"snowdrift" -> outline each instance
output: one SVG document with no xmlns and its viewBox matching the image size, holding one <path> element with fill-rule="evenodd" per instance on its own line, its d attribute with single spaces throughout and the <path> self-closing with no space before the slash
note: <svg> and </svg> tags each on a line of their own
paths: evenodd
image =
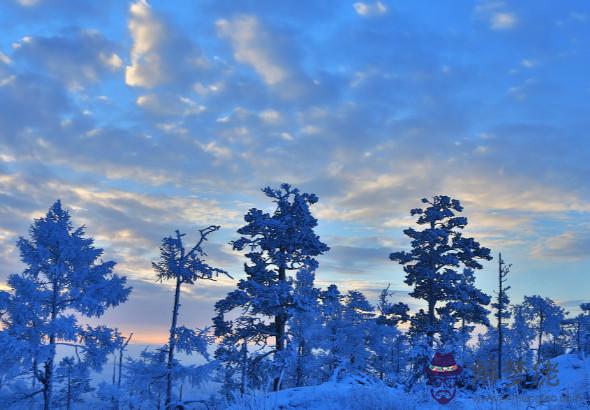
<svg viewBox="0 0 590 410">
<path fill-rule="evenodd" d="M 379 381 L 361 376 L 349 375 L 338 381 L 332 381 L 316 386 L 287 389 L 279 392 L 254 395 L 242 398 L 228 407 L 228 410 L 266 410 L 285 409 L 352 410 L 401 410 L 440 409 L 523 410 L 535 409 L 544 410 L 577 409 L 590 409 L 590 358 L 583 359 L 573 354 L 553 358 L 552 363 L 557 365 L 559 385 L 553 386 L 543 385 L 535 389 L 515 391 L 505 398 L 499 391 L 492 389 L 483 389 L 477 392 L 459 391 L 453 401 L 444 406 L 437 403 L 431 398 L 427 386 L 423 383 L 416 386 L 410 394 L 402 388 L 390 387 Z"/>
</svg>

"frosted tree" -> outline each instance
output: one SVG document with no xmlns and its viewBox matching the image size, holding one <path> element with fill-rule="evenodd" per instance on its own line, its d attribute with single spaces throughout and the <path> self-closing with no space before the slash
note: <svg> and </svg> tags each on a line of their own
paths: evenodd
<svg viewBox="0 0 590 410">
<path fill-rule="evenodd" d="M 286 340 L 286 330 L 291 308 L 293 304 L 293 281 L 288 272 L 297 271 L 309 263 L 314 257 L 323 253 L 329 249 L 314 232 L 318 221 L 311 215 L 310 206 L 319 201 L 315 194 L 302 193 L 288 184 L 282 184 L 279 190 L 267 187 L 261 191 L 276 204 L 276 208 L 271 214 L 253 207 L 244 217 L 246 225 L 238 230 L 241 237 L 233 243 L 233 249 L 240 251 L 247 250 L 246 257 L 250 260 L 245 265 L 246 278 L 238 282 L 238 289 L 216 304 L 217 318 L 213 320 L 220 326 L 216 331 L 216 335 L 222 336 L 226 333 L 232 333 L 233 321 L 226 322 L 224 318 L 227 313 L 237 308 L 242 308 L 242 316 L 249 317 L 252 323 L 256 317 L 271 318 L 272 322 L 265 326 L 257 323 L 260 337 L 265 336 L 274 338 L 274 345 L 271 349 L 277 369 L 281 374 L 284 369 L 282 363 Z M 272 388 L 277 391 L 280 387 L 280 375 L 276 374 Z"/>
<path fill-rule="evenodd" d="M 512 310 L 512 315 L 513 319 L 510 327 L 507 331 L 507 352 L 509 356 L 508 359 L 514 363 L 519 363 L 525 366 L 529 366 L 532 361 L 532 352 L 530 347 L 535 335 L 535 330 L 531 327 L 527 321 L 527 314 L 523 305 L 515 305 Z"/>
<path fill-rule="evenodd" d="M 490 304 L 491 298 L 475 286 L 475 277 L 473 269 L 465 268 L 460 276 L 453 293 L 449 293 L 451 300 L 444 306 L 437 309 L 441 319 L 442 327 L 446 329 L 445 333 L 448 339 L 453 339 L 453 344 L 457 344 L 460 349 L 462 356 L 465 351 L 466 345 L 474 328 L 473 324 L 480 324 L 486 326 L 490 325 L 488 317 L 489 311 L 484 307 Z M 455 334 L 455 324 L 459 322 L 459 329 L 458 334 Z"/>
<path fill-rule="evenodd" d="M 315 271 L 318 264 L 314 261 L 310 261 L 309 266 L 305 266 L 297 272 L 294 286 L 293 305 L 290 311 L 291 317 L 288 330 L 289 341 L 288 347 L 294 351 L 295 383 L 297 387 L 305 385 L 308 380 L 316 377 L 317 359 L 313 352 L 321 347 L 321 340 L 323 332 L 319 302 L 320 290 L 314 287 Z"/>
<path fill-rule="evenodd" d="M 341 350 L 344 360 L 343 365 L 347 368 L 362 371 L 366 370 L 367 361 L 370 353 L 369 348 L 369 336 L 373 326 L 374 307 L 368 301 L 364 294 L 356 290 L 350 290 L 344 297 L 344 304 L 343 317 L 344 325 L 341 336 Z"/>
<path fill-rule="evenodd" d="M 131 289 L 125 286 L 126 279 L 112 272 L 116 262 L 100 260 L 103 250 L 94 246 L 93 239 L 85 237 L 85 227 L 74 228 L 68 213 L 57 200 L 44 217 L 35 220 L 29 231 L 30 239 L 21 237 L 17 243 L 22 261 L 27 267 L 21 274 L 11 274 L 8 279 L 9 292 L 3 292 L 0 297 L 2 316 L 2 332 L 8 337 L 21 342 L 21 350 L 4 354 L 19 355 L 25 370 L 32 373 L 41 386 L 30 394 L 43 393 L 44 410 L 52 409 L 54 400 L 55 366 L 56 349 L 58 345 L 76 348 L 80 362 L 93 369 L 99 370 L 115 347 L 116 332 L 104 326 L 92 327 L 79 324 L 81 317 L 101 317 L 108 308 L 116 306 L 127 300 Z"/>
<path fill-rule="evenodd" d="M 66 410 L 71 410 L 75 404 L 83 402 L 82 395 L 93 391 L 90 385 L 90 374 L 89 367 L 78 361 L 73 357 L 66 357 L 60 361 L 59 365 L 56 369 L 55 377 L 56 381 L 60 387 L 57 392 L 56 398 L 58 403 L 61 403 Z"/>
<path fill-rule="evenodd" d="M 491 260 L 490 250 L 482 246 L 472 238 L 464 237 L 461 231 L 467 224 L 467 218 L 455 215 L 463 210 L 460 202 L 447 196 L 436 196 L 431 200 L 425 198 L 421 201 L 426 204 L 425 208 L 416 208 L 411 210 L 410 215 L 418 215 L 417 224 L 425 228 L 420 231 L 410 227 L 403 232 L 411 239 L 411 250 L 390 253 L 390 259 L 403 265 L 406 274 L 405 283 L 414 288 L 409 296 L 424 300 L 427 305 L 426 317 L 427 321 L 425 329 L 429 347 L 433 346 L 435 335 L 438 331 L 437 327 L 436 306 L 441 303 L 455 301 L 462 278 L 461 268 L 466 268 L 472 270 L 481 269 L 480 260 Z"/>
<path fill-rule="evenodd" d="M 398 377 L 404 362 L 402 355 L 402 351 L 405 347 L 405 339 L 403 333 L 397 329 L 398 324 L 408 321 L 409 317 L 408 313 L 409 307 L 405 304 L 401 302 L 395 303 L 391 301 L 394 292 L 389 290 L 389 284 L 380 294 L 376 308 L 376 316 L 374 325 L 370 332 L 369 339 L 369 343 L 372 356 L 370 360 L 372 369 L 382 381 L 389 374 L 394 374 Z"/>
<path fill-rule="evenodd" d="M 248 343 L 264 346 L 266 342 L 265 336 L 268 332 L 268 325 L 259 318 L 244 314 L 232 321 L 224 321 L 218 316 L 214 318 L 215 334 L 223 336 L 215 352 L 215 357 L 220 364 L 222 369 L 220 381 L 227 399 L 231 400 L 237 391 L 241 397 L 246 393 L 253 379 L 259 379 L 256 371 L 261 369 L 257 366 L 259 360 L 253 361 L 249 356 Z M 223 309 L 218 302 L 216 308 Z"/>
<path fill-rule="evenodd" d="M 192 330 L 178 325 L 178 317 L 180 305 L 180 293 L 182 284 L 192 285 L 198 280 L 212 280 L 220 274 L 228 275 L 225 271 L 211 266 L 204 261 L 206 254 L 202 247 L 210 234 L 220 229 L 220 226 L 211 226 L 199 230 L 200 237 L 192 248 L 186 250 L 183 241 L 184 235 L 177 230 L 174 236 L 164 237 L 160 249 L 160 261 L 151 263 L 160 282 L 171 279 L 175 281 L 175 288 L 171 324 L 169 332 L 169 341 L 167 347 L 165 409 L 170 410 L 172 406 L 172 399 L 173 377 L 175 362 L 174 353 L 177 348 L 189 354 L 196 350 L 206 355 L 207 340 L 203 331 L 196 332 Z"/>
<path fill-rule="evenodd" d="M 576 329 L 576 338 L 578 350 L 585 355 L 590 354 L 590 303 L 583 303 L 579 305 L 582 312 L 577 318 L 578 325 Z"/>
<path fill-rule="evenodd" d="M 573 318 L 566 319 L 562 322 L 562 326 L 569 330 L 572 349 L 584 355 L 590 353 L 590 303 L 583 303 L 579 305 L 582 312 Z"/>
<path fill-rule="evenodd" d="M 322 350 L 326 352 L 324 357 L 324 361 L 326 368 L 326 376 L 331 376 L 338 366 L 341 360 L 341 340 L 340 336 L 345 326 L 344 317 L 343 318 L 344 308 L 342 302 L 342 296 L 336 285 L 332 284 L 325 290 L 320 293 L 321 306 L 320 305 L 323 324 L 325 331 L 325 335 L 322 342 Z"/>
<path fill-rule="evenodd" d="M 497 371 L 499 380 L 503 377 L 502 374 L 503 358 L 502 358 L 504 339 L 504 321 L 510 319 L 510 310 L 508 309 L 510 302 L 509 298 L 506 292 L 510 290 L 510 286 L 505 286 L 507 274 L 510 272 L 511 264 L 506 264 L 502 258 L 502 254 L 499 252 L 498 259 L 498 290 L 496 300 L 491 306 L 496 309 L 495 316 L 497 320 Z"/>
<path fill-rule="evenodd" d="M 537 363 L 540 363 L 541 357 L 543 337 L 546 335 L 550 335 L 554 338 L 558 337 L 560 333 L 560 326 L 565 317 L 565 313 L 564 309 L 556 304 L 553 300 L 537 295 L 525 296 L 522 306 L 524 316 L 529 326 L 536 330 L 537 341 Z"/>
</svg>

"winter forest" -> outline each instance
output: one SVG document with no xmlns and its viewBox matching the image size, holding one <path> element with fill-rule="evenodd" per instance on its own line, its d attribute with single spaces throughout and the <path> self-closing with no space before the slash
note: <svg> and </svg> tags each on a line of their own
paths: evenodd
<svg viewBox="0 0 590 410">
<path fill-rule="evenodd" d="M 0 410 L 590 410 L 590 1 L 478 0 L 0 0 Z"/>
<path fill-rule="evenodd" d="M 478 406 L 494 405 L 558 386 L 560 376 L 566 381 L 567 373 L 587 369 L 590 350 L 590 303 L 581 304 L 582 314 L 570 316 L 550 298 L 532 294 L 517 302 L 510 299 L 511 264 L 497 252 L 497 288 L 492 296 L 477 288 L 474 280 L 483 260 L 492 260 L 493 252 L 462 232 L 469 222 L 459 200 L 442 195 L 422 199 L 420 206 L 409 211 L 416 223 L 403 231 L 408 240 L 407 250 L 392 252 L 388 259 L 403 266 L 405 283 L 412 287 L 410 296 L 423 302 L 424 308 L 413 312 L 387 287 L 373 303 L 357 289 L 342 293 L 334 283 L 322 290 L 313 283 L 322 270 L 315 257 L 331 250 L 314 231 L 318 223 L 312 212 L 319 197 L 283 183 L 279 188 L 264 187 L 271 211 L 250 208 L 230 245 L 243 255 L 245 278 L 238 280 L 234 289 L 216 303 L 212 327 L 196 329 L 183 326 L 192 313 L 182 310 L 182 288 L 232 274 L 207 262 L 207 240 L 221 227 L 213 225 L 199 229 L 197 243 L 188 243 L 181 228 L 161 240 L 160 258 L 152 263 L 155 281 L 175 284 L 170 296 L 171 316 L 168 344 L 143 351 L 138 358 L 125 353 L 131 337 L 105 325 L 91 327 L 84 320 L 100 316 L 134 296 L 124 277 L 116 273 L 116 261 L 109 260 L 58 199 L 44 216 L 34 220 L 28 233 L 16 243 L 25 269 L 8 277 L 8 291 L 0 291 L 2 362 L 0 401 L 2 408 L 27 409 L 157 409 L 292 408 L 278 405 L 281 391 L 317 395 L 306 387 L 325 392 L 347 386 L 367 388 L 356 397 L 357 403 L 340 404 L 337 408 L 425 408 L 430 404 L 423 396 L 430 358 L 453 354 L 453 369 L 463 369 L 453 388 L 472 401 L 480 399 Z M 586 372 L 577 391 L 565 388 L 560 394 L 577 408 L 589 405 L 589 381 Z M 218 388 L 209 397 L 196 400 L 190 394 L 208 382 L 214 382 Z M 178 353 L 201 356 L 201 364 L 184 364 Z M 112 380 L 94 383 L 93 373 L 112 373 Z M 335 408 L 316 400 L 310 407 Z"/>
</svg>

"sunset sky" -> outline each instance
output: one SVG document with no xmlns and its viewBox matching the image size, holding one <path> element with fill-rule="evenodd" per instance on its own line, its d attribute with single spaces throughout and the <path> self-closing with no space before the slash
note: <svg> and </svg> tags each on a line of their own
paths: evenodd
<svg viewBox="0 0 590 410">
<path fill-rule="evenodd" d="M 150 263 L 157 258 L 160 239 L 180 228 L 193 241 L 199 229 L 213 223 L 223 227 L 206 246 L 211 263 L 240 279 L 245 258 L 230 247 L 249 207 L 271 208 L 259 188 L 288 182 L 321 198 L 313 210 L 320 223 L 317 233 L 333 249 L 318 260 L 317 285 L 363 290 L 374 302 L 377 292 L 389 283 L 399 299 L 418 306 L 408 295 L 400 266 L 388 260 L 389 253 L 409 245 L 401 230 L 414 224 L 408 210 L 420 205 L 420 198 L 444 193 L 462 201 L 469 221 L 468 232 L 495 254 L 478 275 L 478 284 L 490 294 L 495 290 L 498 252 L 514 267 L 509 278 L 511 302 L 520 302 L 523 295 L 540 294 L 554 299 L 574 314 L 579 303 L 590 298 L 590 73 L 590 4 L 586 1 L 367 1 L 136 1 L 6 0 L 0 6 L 0 280 L 23 269 L 14 243 L 59 197 L 77 225 L 87 224 L 88 231 L 134 288 L 130 301 L 99 320 L 134 334 L 136 343 L 164 342 L 172 301 L 171 284 L 157 284 Z M 214 303 L 236 285 L 234 280 L 225 279 L 184 289 L 180 322 L 190 327 L 210 324 Z"/>
</svg>

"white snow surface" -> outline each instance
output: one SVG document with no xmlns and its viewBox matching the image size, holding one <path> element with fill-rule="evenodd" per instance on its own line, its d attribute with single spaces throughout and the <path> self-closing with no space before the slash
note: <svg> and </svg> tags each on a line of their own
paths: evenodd
<svg viewBox="0 0 590 410">
<path fill-rule="evenodd" d="M 446 405 L 441 405 L 434 401 L 424 383 L 416 386 L 410 394 L 403 389 L 390 387 L 379 381 L 360 376 L 349 375 L 338 381 L 332 381 L 316 386 L 293 388 L 271 393 L 261 393 L 239 399 L 226 409 L 231 410 L 278 410 L 301 409 L 336 410 L 401 410 L 440 409 L 530 410 L 590 409 L 590 358 L 583 359 L 573 354 L 556 357 L 552 362 L 557 364 L 559 385 L 555 386 L 545 385 L 537 389 L 526 390 L 503 398 L 492 390 L 474 393 L 463 390 L 458 390 L 456 398 Z"/>
</svg>

